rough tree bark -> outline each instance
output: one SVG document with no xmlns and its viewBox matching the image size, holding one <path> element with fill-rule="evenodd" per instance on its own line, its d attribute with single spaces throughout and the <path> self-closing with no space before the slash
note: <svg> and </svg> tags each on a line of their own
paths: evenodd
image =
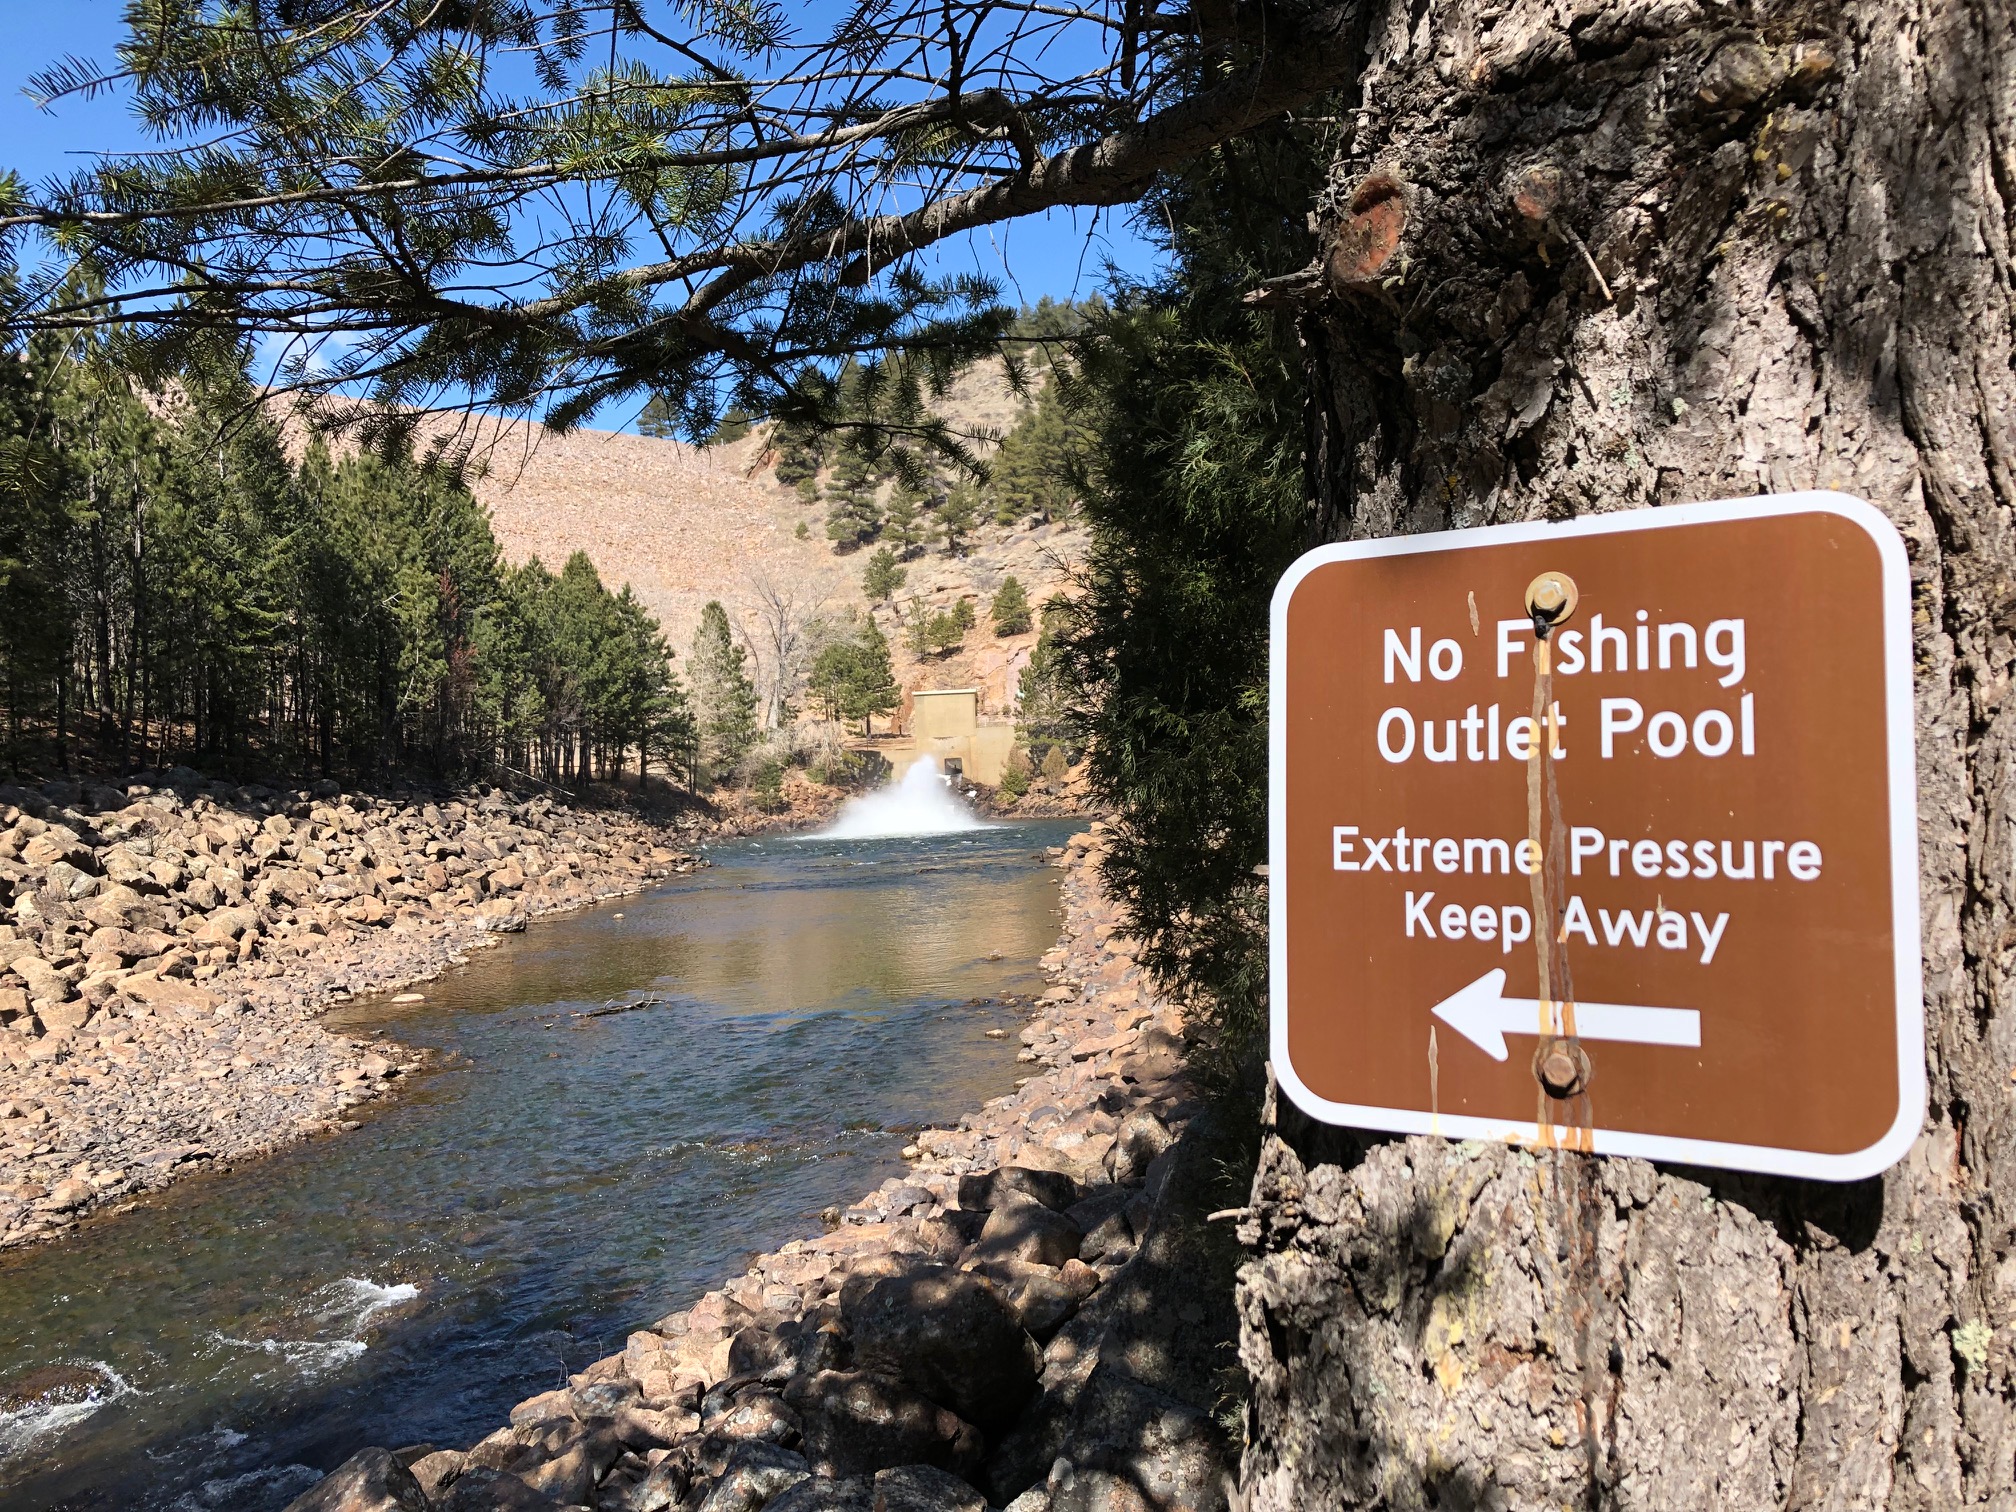
<svg viewBox="0 0 2016 1512">
<path fill-rule="evenodd" d="M 1272 1118 L 1245 1229 L 1241 1351 L 1254 1383 L 1243 1484 L 1250 1508 L 2016 1508 L 2016 1014 L 2008 992 L 2016 934 L 2016 705 L 2007 699 L 2016 622 L 2016 278 L 2016 11 L 2008 1 L 1369 0 L 1361 108 L 1316 220 L 1323 257 L 1302 284 L 1312 385 L 1311 478 L 1323 538 L 1356 538 L 1818 486 L 1866 497 L 1898 524 L 1912 551 L 1930 1102 L 1916 1149 L 1884 1178 L 1842 1188 L 1425 1140 L 1362 1139 L 1309 1126 L 1282 1103 Z"/>
</svg>

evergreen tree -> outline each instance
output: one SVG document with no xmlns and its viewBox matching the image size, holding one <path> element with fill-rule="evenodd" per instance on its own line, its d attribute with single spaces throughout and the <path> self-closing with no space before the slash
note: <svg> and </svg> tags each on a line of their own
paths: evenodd
<svg viewBox="0 0 2016 1512">
<path fill-rule="evenodd" d="M 974 628 L 976 621 L 976 611 L 970 598 L 963 596 L 956 600 L 950 612 L 951 619 L 962 635 Z"/>
<path fill-rule="evenodd" d="M 1017 690 L 1018 738 L 1032 750 L 1069 746 L 1068 759 L 1073 759 L 1084 744 L 1083 724 L 1074 706 L 1075 684 L 1064 640 L 1072 622 L 1072 609 L 1063 599 L 1054 597 L 1044 607 L 1038 640 L 1020 677 Z"/>
<path fill-rule="evenodd" d="M 957 557 L 964 555 L 966 540 L 974 528 L 978 515 L 977 491 L 969 482 L 953 486 L 937 511 L 938 530 L 948 555 Z"/>
<path fill-rule="evenodd" d="M 962 645 L 965 627 L 957 610 L 933 611 L 919 599 L 912 599 L 905 624 L 906 640 L 913 654 L 919 656 L 948 654 Z"/>
<path fill-rule="evenodd" d="M 749 416 L 741 407 L 730 407 L 713 429 L 707 439 L 709 445 L 730 445 L 743 439 L 751 433 L 753 426 Z"/>
<path fill-rule="evenodd" d="M 853 637 L 831 641 L 816 655 L 808 686 L 831 720 L 862 719 L 864 734 L 872 733 L 872 716 L 893 710 L 900 704 L 901 691 L 895 681 L 888 643 L 871 619 Z"/>
<path fill-rule="evenodd" d="M 1004 526 L 1032 518 L 1043 521 L 1071 515 L 1077 499 L 1071 471 L 1086 442 L 1085 427 L 1067 413 L 1059 381 L 1054 380 L 1044 387 L 1035 402 L 1005 438 L 991 466 L 988 489 L 994 521 Z"/>
<path fill-rule="evenodd" d="M 823 443 L 817 433 L 804 428 L 785 424 L 778 427 L 773 437 L 777 453 L 774 471 L 779 482 L 787 486 L 801 486 L 806 482 L 814 479 L 825 463 Z"/>
<path fill-rule="evenodd" d="M 1011 575 L 1004 579 L 992 600 L 990 615 L 996 637 L 1003 637 L 1023 634 L 1028 631 L 1032 623 L 1030 606 L 1026 591 L 1017 578 Z"/>
<path fill-rule="evenodd" d="M 757 739 L 757 714 L 755 690 L 746 669 L 747 650 L 735 641 L 726 611 L 718 600 L 704 604 L 688 665 L 703 780 L 719 782 L 727 776 Z"/>
<path fill-rule="evenodd" d="M 882 535 L 895 549 L 899 559 L 909 558 L 926 539 L 926 525 L 921 513 L 928 498 L 925 490 L 900 478 L 891 491 L 882 528 Z"/>
<path fill-rule="evenodd" d="M 881 525 L 881 513 L 876 499 L 877 483 L 865 460 L 855 452 L 845 451 L 835 464 L 827 491 L 827 534 L 841 551 L 849 550 L 873 538 Z"/>
<path fill-rule="evenodd" d="M 859 648 L 855 676 L 847 707 L 848 717 L 861 717 L 864 723 L 864 734 L 872 733 L 872 717 L 889 712 L 900 706 L 902 691 L 895 679 L 888 642 L 871 618 L 864 624 L 857 643 Z"/>
<path fill-rule="evenodd" d="M 660 395 L 654 394 L 646 403 L 636 422 L 639 433 L 655 439 L 675 439 L 679 433 L 677 411 Z"/>
<path fill-rule="evenodd" d="M 659 628 L 627 592 L 611 595 L 582 556 L 556 576 L 536 562 L 504 571 L 486 514 L 460 483 L 399 453 L 332 456 L 312 441 L 295 466 L 238 374 L 212 372 L 148 403 L 88 337 L 61 352 L 31 341 L 25 362 L 0 363 L 0 707 L 14 764 L 70 764 L 84 741 L 114 771 L 181 761 L 222 769 L 419 767 L 447 773 L 499 765 L 564 781 L 618 772 L 684 746 L 682 699 Z"/>
<path fill-rule="evenodd" d="M 864 592 L 871 602 L 886 602 L 902 587 L 907 575 L 906 569 L 897 564 L 897 554 L 888 547 L 882 547 L 873 554 L 864 570 L 863 577 Z"/>
</svg>

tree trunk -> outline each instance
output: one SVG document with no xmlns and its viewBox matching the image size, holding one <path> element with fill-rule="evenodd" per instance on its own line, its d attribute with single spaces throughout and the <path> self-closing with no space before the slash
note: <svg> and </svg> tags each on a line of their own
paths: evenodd
<svg viewBox="0 0 2016 1512">
<path fill-rule="evenodd" d="M 2016 1508 L 2016 1072 L 2016 1022 L 2007 987 L 2016 927 L 2016 714 L 2007 700 L 2016 612 L 2016 388 L 2010 235 L 2016 224 L 2016 11 L 2007 0 L 1706 7 L 1691 0 L 1455 0 L 1431 7 L 1373 2 L 1360 111 L 1317 218 L 1323 259 L 1304 317 L 1312 392 L 1310 467 L 1320 536 L 1338 540 L 1818 487 L 1861 495 L 1897 523 L 1913 555 L 1929 1107 L 1919 1143 L 1886 1177 L 1841 1187 L 1476 1145 L 1350 1136 L 1273 1109 L 1244 1235 L 1254 1251 L 1241 1280 L 1242 1354 L 1254 1383 L 1244 1481 L 1251 1508 Z"/>
</svg>

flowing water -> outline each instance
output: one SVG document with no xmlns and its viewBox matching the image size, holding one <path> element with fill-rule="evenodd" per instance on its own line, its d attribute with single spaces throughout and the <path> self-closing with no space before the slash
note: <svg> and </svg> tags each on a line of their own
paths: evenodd
<svg viewBox="0 0 2016 1512">
<path fill-rule="evenodd" d="M 906 771 L 901 782 L 846 802 L 830 826 L 808 839 L 882 839 L 975 831 L 994 827 L 979 819 L 953 792 L 936 757 L 928 753 L 919 757 Z"/>
<path fill-rule="evenodd" d="M 1009 1090 L 1016 1068 L 1013 1010 L 989 999 L 1041 990 L 1037 961 L 1059 929 L 1054 879 L 1039 857 L 1069 826 L 1039 823 L 909 839 L 748 841 L 713 849 L 714 867 L 637 897 L 533 928 L 435 983 L 422 1006 L 358 1003 L 341 1010 L 337 1027 L 436 1048 L 445 1058 L 347 1136 L 311 1141 L 237 1170 L 194 1179 L 58 1243 L 0 1257 L 0 1507 L 268 1512 L 363 1444 L 467 1443 L 498 1425 L 510 1405 L 621 1345 L 625 1335 L 738 1272 L 749 1255 L 816 1229 L 816 1214 L 898 1173 L 907 1132 Z"/>
</svg>

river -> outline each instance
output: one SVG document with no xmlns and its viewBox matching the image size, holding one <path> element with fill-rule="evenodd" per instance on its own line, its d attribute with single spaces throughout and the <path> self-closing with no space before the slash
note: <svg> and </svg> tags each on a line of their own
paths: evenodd
<svg viewBox="0 0 2016 1512">
<path fill-rule="evenodd" d="M 361 1445 L 466 1444 L 502 1423 L 509 1406 L 622 1345 L 625 1335 L 738 1273 L 749 1256 L 816 1229 L 820 1209 L 853 1200 L 899 1170 L 908 1130 L 955 1118 L 1014 1085 L 1020 1014 L 999 999 L 1041 991 L 1037 959 L 1059 932 L 1055 877 L 1040 858 L 1071 826 L 1049 821 L 917 840 L 739 842 L 709 851 L 715 866 L 647 893 L 532 927 L 429 986 L 423 1005 L 356 1002 L 331 1015 L 332 1027 L 434 1048 L 443 1058 L 343 1136 L 309 1141 L 238 1169 L 195 1178 L 63 1240 L 0 1257 L 0 1499 L 9 1512 L 127 1508 L 183 1512 L 271 1512 Z M 26 1401 L 7 1386 L 57 1366 L 72 1386 Z"/>
</svg>

